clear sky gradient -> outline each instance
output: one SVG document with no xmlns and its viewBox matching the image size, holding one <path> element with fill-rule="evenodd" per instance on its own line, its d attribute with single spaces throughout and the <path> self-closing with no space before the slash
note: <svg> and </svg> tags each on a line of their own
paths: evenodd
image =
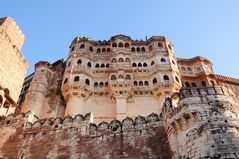
<svg viewBox="0 0 239 159">
<path fill-rule="evenodd" d="M 2 0 L 0 4 L 1 6 L 0 13 L 0 17 L 9 16 L 15 19 L 26 37 L 26 41 L 22 51 L 25 58 L 30 64 L 28 75 L 34 71 L 34 64 L 41 60 L 52 62 L 62 58 L 66 59 L 71 41 L 77 36 L 85 36 L 97 40 L 107 40 L 112 36 L 119 34 L 124 34 L 129 36 L 134 39 L 145 39 L 146 36 L 161 35 L 165 36 L 172 41 L 177 57 L 190 58 L 198 55 L 205 56 L 214 63 L 214 71 L 218 74 L 239 78 L 239 18 L 239 0 L 142 0 L 53 0 Z"/>
</svg>

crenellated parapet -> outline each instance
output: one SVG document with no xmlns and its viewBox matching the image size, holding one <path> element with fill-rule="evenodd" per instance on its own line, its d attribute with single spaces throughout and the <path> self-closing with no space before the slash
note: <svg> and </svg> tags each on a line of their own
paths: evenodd
<svg viewBox="0 0 239 159">
<path fill-rule="evenodd" d="M 171 147 L 173 149 L 176 159 L 181 157 L 186 158 L 203 158 L 208 156 L 213 157 L 219 156 L 227 158 L 231 156 L 237 156 L 239 151 L 239 106 L 239 102 L 238 97 L 225 87 L 202 87 L 200 88 L 182 88 L 179 93 L 175 93 L 171 98 L 166 98 L 162 112 L 165 127 L 166 127 L 169 140 Z M 232 143 L 232 139 L 236 141 Z"/>
</svg>

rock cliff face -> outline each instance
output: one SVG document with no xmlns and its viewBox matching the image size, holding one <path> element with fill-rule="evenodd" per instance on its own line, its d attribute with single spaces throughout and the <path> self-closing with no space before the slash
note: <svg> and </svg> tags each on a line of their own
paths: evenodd
<svg viewBox="0 0 239 159">
<path fill-rule="evenodd" d="M 0 140 L 1 145 L 0 149 L 0 157 L 7 158 L 77 158 L 126 158 L 171 158 L 172 154 L 162 122 L 156 114 L 151 114 L 146 118 L 139 116 L 134 119 L 128 118 L 124 119 L 122 122 L 115 120 L 109 124 L 105 122 L 100 123 L 98 126 L 94 124 L 90 123 L 92 116 L 90 113 L 84 116 L 78 115 L 73 118 L 68 116 L 63 119 L 58 118 L 54 119 L 38 120 L 32 124 L 23 122 L 29 120 L 31 113 L 14 116 L 12 115 L 1 121 L 1 136 L 4 136 Z"/>
</svg>

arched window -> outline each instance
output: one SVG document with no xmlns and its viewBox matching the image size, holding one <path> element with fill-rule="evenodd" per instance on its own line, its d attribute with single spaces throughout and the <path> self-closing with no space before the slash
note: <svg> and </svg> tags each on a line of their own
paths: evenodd
<svg viewBox="0 0 239 159">
<path fill-rule="evenodd" d="M 97 63 L 95 66 L 95 68 L 99 68 L 99 64 Z"/>
<path fill-rule="evenodd" d="M 175 66 L 176 64 L 174 60 L 173 59 L 172 62 Z"/>
<path fill-rule="evenodd" d="M 120 42 L 118 45 L 118 47 L 123 47 L 123 43 Z"/>
<path fill-rule="evenodd" d="M 166 75 L 163 76 L 164 80 L 165 81 L 169 81 L 169 77 Z"/>
<path fill-rule="evenodd" d="M 123 75 L 119 75 L 118 78 L 119 79 L 124 79 L 124 76 Z"/>
<path fill-rule="evenodd" d="M 97 53 L 100 53 L 101 51 L 101 49 L 99 47 L 97 50 Z"/>
<path fill-rule="evenodd" d="M 187 87 L 191 87 L 190 86 L 189 82 L 185 82 L 185 86 Z"/>
<path fill-rule="evenodd" d="M 143 46 L 141 49 L 142 52 L 145 52 L 145 48 Z"/>
<path fill-rule="evenodd" d="M 91 67 L 91 63 L 89 61 L 87 64 L 88 67 Z"/>
<path fill-rule="evenodd" d="M 112 60 L 112 63 L 116 62 L 116 59 L 114 57 Z"/>
<path fill-rule="evenodd" d="M 126 77 L 126 80 L 131 80 L 131 76 L 130 75 L 126 75 L 125 79 Z"/>
<path fill-rule="evenodd" d="M 105 87 L 108 87 L 108 82 L 106 82 L 105 85 Z"/>
<path fill-rule="evenodd" d="M 137 67 L 136 63 L 134 63 L 133 62 L 132 67 Z"/>
<path fill-rule="evenodd" d="M 135 48 L 133 46 L 131 49 L 132 52 L 135 52 Z"/>
<path fill-rule="evenodd" d="M 139 81 L 139 86 L 143 86 L 143 82 L 141 81 Z"/>
<path fill-rule="evenodd" d="M 86 47 L 84 46 L 86 45 L 82 44 L 80 45 L 80 49 L 82 49 Z"/>
<path fill-rule="evenodd" d="M 143 67 L 147 67 L 147 63 L 143 63 Z"/>
<path fill-rule="evenodd" d="M 68 78 L 65 78 L 64 83 L 65 85 L 68 81 Z"/>
<path fill-rule="evenodd" d="M 118 44 L 114 43 L 113 42 L 112 47 L 117 47 L 117 45 Z"/>
<path fill-rule="evenodd" d="M 153 84 L 156 84 L 157 83 L 157 79 L 155 77 L 153 80 Z"/>
<path fill-rule="evenodd" d="M 186 71 L 186 68 L 185 67 L 181 67 L 182 72 L 183 71 Z"/>
<path fill-rule="evenodd" d="M 148 81 L 145 81 L 144 84 L 145 86 L 149 86 L 149 85 Z"/>
<path fill-rule="evenodd" d="M 168 47 L 171 51 L 172 49 L 171 45 L 169 45 L 168 43 Z"/>
<path fill-rule="evenodd" d="M 68 65 L 69 68 L 71 66 L 71 62 L 69 62 Z"/>
<path fill-rule="evenodd" d="M 124 59 L 123 58 L 119 58 L 118 61 L 119 62 L 124 62 Z"/>
<path fill-rule="evenodd" d="M 211 80 L 212 87 L 213 86 L 215 85 L 214 81 Z"/>
<path fill-rule="evenodd" d="M 151 63 L 151 67 L 152 66 L 155 64 L 153 60 Z"/>
<path fill-rule="evenodd" d="M 167 61 L 163 58 L 161 58 L 161 62 L 165 62 Z"/>
<path fill-rule="evenodd" d="M 140 52 L 140 48 L 138 46 L 136 50 L 138 51 L 136 52 Z"/>
<path fill-rule="evenodd" d="M 74 49 L 74 45 L 71 49 L 71 51 L 74 51 L 75 47 Z"/>
<path fill-rule="evenodd" d="M 138 67 L 142 67 L 142 64 L 140 63 L 138 63 Z"/>
<path fill-rule="evenodd" d="M 77 64 L 82 64 L 82 60 L 80 58 L 77 62 Z"/>
<path fill-rule="evenodd" d="M 99 87 L 103 87 L 104 86 L 103 82 L 100 82 Z"/>
<path fill-rule="evenodd" d="M 153 51 L 151 50 L 153 49 L 151 45 L 149 47 L 149 51 Z"/>
<path fill-rule="evenodd" d="M 95 82 L 94 85 L 95 88 L 98 87 L 98 82 Z"/>
<path fill-rule="evenodd" d="M 128 48 L 129 47 L 129 43 L 125 43 L 125 48 Z"/>
<path fill-rule="evenodd" d="M 192 82 L 191 85 L 193 87 L 197 87 L 196 84 L 197 83 Z"/>
<path fill-rule="evenodd" d="M 134 80 L 134 86 L 137 86 L 138 85 L 136 80 L 135 82 Z"/>
<path fill-rule="evenodd" d="M 107 52 L 110 52 L 111 51 L 110 48 L 107 48 Z"/>
<path fill-rule="evenodd" d="M 101 68 L 105 68 L 105 64 L 101 64 Z"/>
<path fill-rule="evenodd" d="M 90 83 L 89 79 L 86 79 L 85 82 L 85 84 L 89 86 L 90 84 Z"/>
<path fill-rule="evenodd" d="M 179 81 L 178 77 L 175 76 L 176 81 L 179 83 Z"/>
<path fill-rule="evenodd" d="M 89 49 L 92 53 L 93 51 L 93 47 L 91 46 L 90 45 Z"/>
<path fill-rule="evenodd" d="M 112 75 L 111 78 L 111 80 L 116 80 L 116 76 L 114 75 Z"/>
<path fill-rule="evenodd" d="M 106 66 L 106 68 L 109 68 L 109 63 L 107 63 Z"/>
<path fill-rule="evenodd" d="M 80 78 L 78 77 L 80 76 L 76 76 L 75 78 L 74 76 L 74 82 L 78 82 Z"/>
<path fill-rule="evenodd" d="M 127 58 L 126 57 L 125 62 L 130 62 L 130 60 L 131 59 Z"/>
<path fill-rule="evenodd" d="M 191 72 L 192 70 L 192 68 L 191 67 L 187 67 L 187 71 Z"/>
<path fill-rule="evenodd" d="M 102 52 L 106 52 L 106 48 L 102 48 Z"/>
<path fill-rule="evenodd" d="M 203 87 L 206 87 L 207 85 L 205 81 L 202 81 L 201 84 Z"/>
<path fill-rule="evenodd" d="M 159 48 L 162 48 L 163 46 L 163 44 L 159 42 L 158 45 Z"/>
</svg>

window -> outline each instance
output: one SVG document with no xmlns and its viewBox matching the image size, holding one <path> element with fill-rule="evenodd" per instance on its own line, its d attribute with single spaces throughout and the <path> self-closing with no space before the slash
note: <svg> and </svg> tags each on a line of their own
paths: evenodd
<svg viewBox="0 0 239 159">
<path fill-rule="evenodd" d="M 106 48 L 102 48 L 102 52 L 106 52 Z"/>
<path fill-rule="evenodd" d="M 138 63 L 138 67 L 142 67 L 142 64 L 140 63 Z"/>
<path fill-rule="evenodd" d="M 159 48 L 162 48 L 163 46 L 163 44 L 159 42 L 158 45 Z"/>
<path fill-rule="evenodd" d="M 118 61 L 119 62 L 124 62 L 124 59 L 123 58 L 119 58 Z"/>
<path fill-rule="evenodd" d="M 166 75 L 163 76 L 164 80 L 165 81 L 169 81 L 169 77 Z"/>
<path fill-rule="evenodd" d="M 197 87 L 196 83 L 192 82 L 191 85 L 193 87 Z"/>
<path fill-rule="evenodd" d="M 192 70 L 192 68 L 191 67 L 187 67 L 187 69 L 190 73 Z"/>
<path fill-rule="evenodd" d="M 133 46 L 131 49 L 132 52 L 135 52 L 135 48 Z"/>
<path fill-rule="evenodd" d="M 149 85 L 148 81 L 145 81 L 144 84 L 145 86 L 149 86 Z"/>
<path fill-rule="evenodd" d="M 110 52 L 111 51 L 110 48 L 107 48 L 107 52 Z"/>
<path fill-rule="evenodd" d="M 128 48 L 129 47 L 129 43 L 125 43 L 125 48 Z"/>
<path fill-rule="evenodd" d="M 202 81 L 201 84 L 203 87 L 206 87 L 207 85 L 205 81 Z"/>
<path fill-rule="evenodd" d="M 152 66 L 155 64 L 153 60 L 151 63 L 151 67 Z"/>
<path fill-rule="evenodd" d="M 132 67 L 137 67 L 136 63 L 134 63 L 133 62 Z"/>
<path fill-rule="evenodd" d="M 117 47 L 117 45 L 118 44 L 114 43 L 113 42 L 112 47 Z"/>
<path fill-rule="evenodd" d="M 101 49 L 99 47 L 97 50 L 97 53 L 100 53 L 101 51 Z"/>
<path fill-rule="evenodd" d="M 109 63 L 107 63 L 106 66 L 106 68 L 109 68 Z"/>
<path fill-rule="evenodd" d="M 175 66 L 176 64 L 174 60 L 173 59 L 172 62 Z"/>
<path fill-rule="evenodd" d="M 211 80 L 212 87 L 213 86 L 215 85 L 214 81 Z"/>
<path fill-rule="evenodd" d="M 119 47 L 123 47 L 123 43 L 119 43 L 118 46 Z"/>
<path fill-rule="evenodd" d="M 130 75 L 126 75 L 126 80 L 131 80 L 131 76 Z"/>
<path fill-rule="evenodd" d="M 91 63 L 89 61 L 87 64 L 88 67 L 91 67 Z"/>
<path fill-rule="evenodd" d="M 103 87 L 104 86 L 103 82 L 100 82 L 99 87 Z"/>
<path fill-rule="evenodd" d="M 78 77 L 80 76 L 77 76 L 74 78 L 74 82 L 78 82 L 80 78 Z"/>
<path fill-rule="evenodd" d="M 96 81 L 94 84 L 94 87 L 98 87 L 98 83 Z"/>
<path fill-rule="evenodd" d="M 89 49 L 92 53 L 93 51 L 93 47 L 90 46 Z"/>
<path fill-rule="evenodd" d="M 153 84 L 156 84 L 157 83 L 157 79 L 155 77 L 153 80 Z"/>
<path fill-rule="evenodd" d="M 136 80 L 135 82 L 134 80 L 134 86 L 137 86 L 138 85 Z"/>
<path fill-rule="evenodd" d="M 71 49 L 71 51 L 74 51 L 74 45 Z"/>
<path fill-rule="evenodd" d="M 112 63 L 116 62 L 116 59 L 114 57 L 112 60 Z"/>
<path fill-rule="evenodd" d="M 77 64 L 82 64 L 82 60 L 80 58 L 77 62 Z"/>
<path fill-rule="evenodd" d="M 101 64 L 101 68 L 105 68 L 105 65 L 103 64 Z"/>
<path fill-rule="evenodd" d="M 181 67 L 182 72 L 183 71 L 186 71 L 186 68 L 185 67 Z"/>
<path fill-rule="evenodd" d="M 69 62 L 68 65 L 69 68 L 71 66 L 71 62 Z"/>
<path fill-rule="evenodd" d="M 165 62 L 167 61 L 163 58 L 161 58 L 161 62 Z"/>
<path fill-rule="evenodd" d="M 64 84 L 66 84 L 68 80 L 67 77 L 64 81 Z"/>
<path fill-rule="evenodd" d="M 151 45 L 149 47 L 149 51 L 153 51 L 151 50 L 153 49 Z"/>
<path fill-rule="evenodd" d="M 190 87 L 190 86 L 189 82 L 185 82 L 186 87 Z"/>
<path fill-rule="evenodd" d="M 86 47 L 84 46 L 86 45 L 82 44 L 80 45 L 80 49 L 82 49 Z"/>
<path fill-rule="evenodd" d="M 126 57 L 125 62 L 130 62 L 130 60 L 131 59 L 127 58 Z"/>
<path fill-rule="evenodd" d="M 140 48 L 138 46 L 136 50 L 138 51 L 136 52 L 140 52 Z"/>
<path fill-rule="evenodd" d="M 89 86 L 90 84 L 90 83 L 89 79 L 86 79 L 85 82 L 85 84 Z"/>
<path fill-rule="evenodd" d="M 200 72 L 201 71 L 201 67 L 197 67 L 197 71 Z"/>
<path fill-rule="evenodd" d="M 145 48 L 143 46 L 141 49 L 142 52 L 145 52 Z"/>
<path fill-rule="evenodd" d="M 119 75 L 118 78 L 120 79 L 124 79 L 124 76 L 123 75 Z"/>
<path fill-rule="evenodd" d="M 139 86 L 143 86 L 143 82 L 141 81 L 139 81 Z"/>
<path fill-rule="evenodd" d="M 179 83 L 179 81 L 178 77 L 175 76 L 176 81 Z"/>
<path fill-rule="evenodd" d="M 99 68 L 99 64 L 97 63 L 95 66 L 95 68 Z"/>
<path fill-rule="evenodd" d="M 111 78 L 111 80 L 116 80 L 116 76 L 114 75 L 112 75 Z"/>
<path fill-rule="evenodd" d="M 143 63 L 143 67 L 147 67 L 147 63 Z"/>
<path fill-rule="evenodd" d="M 106 82 L 105 85 L 105 87 L 108 87 L 108 82 Z"/>
<path fill-rule="evenodd" d="M 172 51 L 172 49 L 171 45 L 168 44 L 168 48 Z"/>
</svg>

